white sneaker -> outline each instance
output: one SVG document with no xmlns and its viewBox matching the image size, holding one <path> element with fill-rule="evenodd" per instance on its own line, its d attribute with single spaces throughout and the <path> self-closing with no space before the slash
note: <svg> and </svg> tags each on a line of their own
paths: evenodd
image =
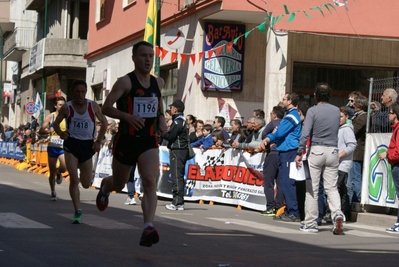
<svg viewBox="0 0 399 267">
<path fill-rule="evenodd" d="M 169 210 L 179 211 L 183 211 L 184 209 L 184 205 L 178 205 L 168 204 L 164 207 Z"/>
<path fill-rule="evenodd" d="M 124 203 L 126 205 L 136 205 L 136 201 L 134 197 L 130 198 L 129 196 Z"/>
</svg>

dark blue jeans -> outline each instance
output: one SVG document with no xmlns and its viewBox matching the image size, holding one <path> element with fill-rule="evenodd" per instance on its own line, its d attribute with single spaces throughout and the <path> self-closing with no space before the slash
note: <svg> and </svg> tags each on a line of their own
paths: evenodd
<svg viewBox="0 0 399 267">
<path fill-rule="evenodd" d="M 283 206 L 284 200 L 283 194 L 279 185 L 276 189 L 276 195 L 274 188 L 276 183 L 278 185 L 278 179 L 279 157 L 279 153 L 276 151 L 271 151 L 266 157 L 264 163 L 263 170 L 264 182 L 263 187 L 264 185 L 264 191 L 266 198 L 266 209 L 275 208 L 279 208 Z"/>
<path fill-rule="evenodd" d="M 300 215 L 298 205 L 295 180 L 289 178 L 289 164 L 295 160 L 297 150 L 292 150 L 279 153 L 279 182 L 278 184 L 280 187 L 284 196 L 286 204 L 286 210 L 289 215 L 293 215 L 299 217 Z"/>
<path fill-rule="evenodd" d="M 392 169 L 392 173 L 393 181 L 395 186 L 397 198 L 399 198 L 399 166 L 393 166 Z M 398 210 L 397 219 L 397 223 L 399 223 L 399 208 Z"/>
</svg>

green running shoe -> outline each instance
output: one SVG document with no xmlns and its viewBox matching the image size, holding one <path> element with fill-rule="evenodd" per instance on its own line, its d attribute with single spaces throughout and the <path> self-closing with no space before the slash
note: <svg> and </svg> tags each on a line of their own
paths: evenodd
<svg viewBox="0 0 399 267">
<path fill-rule="evenodd" d="M 78 211 L 75 211 L 74 215 L 71 221 L 72 221 L 72 224 L 81 224 L 82 222 L 82 211 L 80 210 L 76 210 Z"/>
</svg>

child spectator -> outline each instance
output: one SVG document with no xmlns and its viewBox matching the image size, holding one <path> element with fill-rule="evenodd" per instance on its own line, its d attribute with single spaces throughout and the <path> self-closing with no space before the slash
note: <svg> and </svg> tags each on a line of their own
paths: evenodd
<svg viewBox="0 0 399 267">
<path fill-rule="evenodd" d="M 214 143 L 211 133 L 213 128 L 212 127 L 210 124 L 206 124 L 203 128 L 203 136 L 198 140 L 192 143 L 191 144 L 192 147 L 200 147 L 201 152 L 203 152 L 212 147 Z"/>
</svg>

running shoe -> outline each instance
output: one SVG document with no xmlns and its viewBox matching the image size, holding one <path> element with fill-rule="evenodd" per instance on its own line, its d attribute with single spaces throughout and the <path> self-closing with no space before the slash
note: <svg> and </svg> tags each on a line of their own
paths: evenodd
<svg viewBox="0 0 399 267">
<path fill-rule="evenodd" d="M 184 209 L 184 205 L 176 205 L 172 204 L 168 204 L 164 207 L 169 210 L 179 211 L 183 211 Z"/>
<path fill-rule="evenodd" d="M 399 234 L 399 222 L 397 222 L 391 227 L 386 229 L 387 234 L 388 233 Z"/>
<path fill-rule="evenodd" d="M 81 224 L 82 222 L 82 211 L 80 210 L 76 210 L 78 211 L 75 211 L 74 215 L 71 221 L 72 221 L 72 224 Z"/>
<path fill-rule="evenodd" d="M 148 226 L 148 227 L 144 229 L 139 243 L 140 246 L 150 247 L 154 244 L 155 244 L 159 242 L 159 235 L 157 231 L 154 227 L 150 226 Z"/>
<path fill-rule="evenodd" d="M 135 198 L 133 197 L 128 197 L 124 203 L 126 205 L 135 205 L 137 204 Z"/>
<path fill-rule="evenodd" d="M 343 230 L 344 216 L 341 214 L 337 214 L 334 218 L 334 226 L 332 230 L 333 234 L 335 235 L 339 235 L 344 234 Z"/>
<path fill-rule="evenodd" d="M 308 225 L 302 225 L 299 229 L 299 230 L 312 233 L 318 233 L 318 226 L 317 222 L 313 222 L 312 224 L 307 226 Z"/>
<path fill-rule="evenodd" d="M 102 190 L 105 182 L 104 178 L 101 182 L 100 188 L 98 194 L 96 198 L 96 205 L 99 211 L 103 211 L 107 208 L 109 201 L 109 192 L 108 194 L 104 194 Z"/>
<path fill-rule="evenodd" d="M 57 173 L 56 182 L 57 184 L 61 184 L 63 180 L 63 178 L 61 174 L 59 173 Z"/>
<path fill-rule="evenodd" d="M 261 212 L 260 215 L 264 216 L 273 217 L 276 215 L 276 209 L 274 208 L 270 208 L 266 210 Z"/>
<path fill-rule="evenodd" d="M 57 196 L 55 191 L 51 193 L 51 201 L 57 201 Z"/>
</svg>

